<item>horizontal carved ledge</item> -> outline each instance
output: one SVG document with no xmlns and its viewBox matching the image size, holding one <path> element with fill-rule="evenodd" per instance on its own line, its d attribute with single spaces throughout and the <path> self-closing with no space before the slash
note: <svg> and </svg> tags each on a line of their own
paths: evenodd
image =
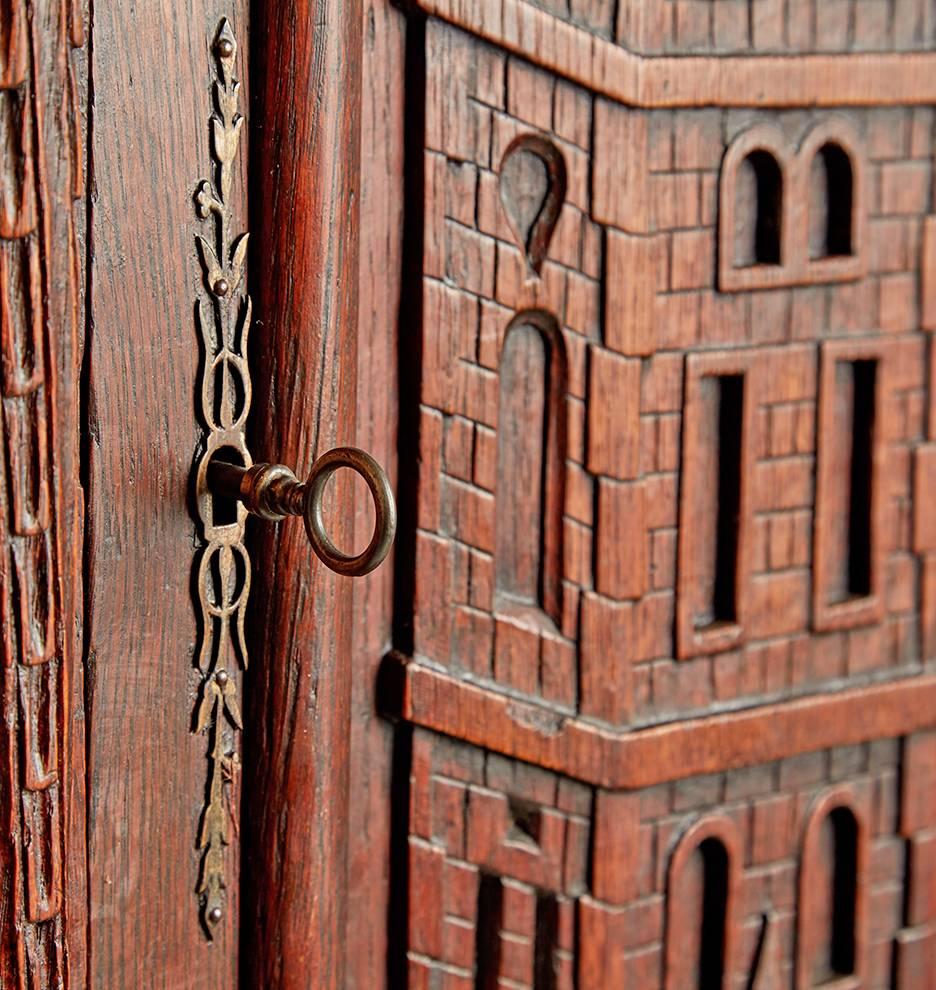
<svg viewBox="0 0 936 990">
<path fill-rule="evenodd" d="M 895 738 L 936 725 L 936 675 L 915 676 L 891 682 L 642 729 L 615 732 L 572 718 L 564 718 L 543 707 L 514 699 L 456 679 L 420 663 L 390 655 L 385 673 L 397 675 L 394 714 L 421 727 L 515 758 L 551 769 L 589 784 L 611 789 L 637 789 L 684 778 L 753 766 L 805 753 L 886 738 Z"/>
<path fill-rule="evenodd" d="M 636 54 L 520 0 L 417 0 L 417 5 L 428 14 L 448 22 L 600 94 L 629 105 L 650 108 L 718 106 L 723 107 L 829 107 L 910 105 L 936 102 L 936 52 L 799 55 L 664 56 Z"/>
</svg>

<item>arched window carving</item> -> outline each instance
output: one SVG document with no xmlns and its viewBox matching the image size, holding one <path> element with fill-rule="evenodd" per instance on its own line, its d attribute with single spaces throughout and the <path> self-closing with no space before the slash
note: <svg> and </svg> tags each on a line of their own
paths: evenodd
<svg viewBox="0 0 936 990">
<path fill-rule="evenodd" d="M 740 845 L 736 826 L 729 818 L 715 817 L 702 820 L 689 829 L 677 845 L 670 862 L 667 887 L 666 964 L 666 990 L 726 990 L 732 985 L 733 965 L 733 917 L 740 875 Z"/>
<path fill-rule="evenodd" d="M 863 251 L 865 218 L 864 201 L 864 164 L 859 137 L 846 117 L 835 116 L 818 124 L 804 138 L 797 157 L 797 182 L 803 196 L 808 196 L 808 214 L 800 248 L 804 253 L 804 275 L 811 281 L 833 280 L 859 277 L 864 269 Z"/>
<path fill-rule="evenodd" d="M 866 825 L 849 789 L 841 789 L 826 795 L 812 811 L 805 833 L 800 869 L 796 973 L 798 990 L 834 985 L 837 990 L 860 986 L 863 972 L 867 839 Z"/>
<path fill-rule="evenodd" d="M 555 319 L 542 311 L 532 311 L 519 314 L 508 327 L 501 355 L 497 453 L 495 578 L 498 610 L 528 614 L 532 619 L 543 614 L 558 622 L 560 614 L 562 511 L 564 490 L 566 359 L 561 333 Z"/>
<path fill-rule="evenodd" d="M 738 291 L 814 283 L 847 281 L 861 277 L 866 267 L 864 244 L 864 164 L 857 135 L 847 117 L 837 115 L 823 120 L 808 132 L 798 148 L 774 125 L 759 125 L 739 134 L 728 148 L 722 166 L 719 189 L 718 283 L 721 291 Z"/>
<path fill-rule="evenodd" d="M 789 149 L 783 134 L 769 124 L 752 128 L 737 137 L 727 151 L 722 165 L 719 194 L 719 287 L 726 292 L 785 283 L 788 279 L 789 254 L 786 243 L 789 237 L 790 199 L 794 191 L 790 189 Z"/>
<path fill-rule="evenodd" d="M 811 259 L 847 256 L 852 254 L 852 238 L 854 179 L 851 160 L 847 152 L 839 145 L 833 142 L 828 142 L 818 149 L 812 159 L 809 178 L 809 251 Z"/>
<path fill-rule="evenodd" d="M 739 164 L 735 185 L 734 263 L 736 267 L 749 267 L 755 265 L 779 265 L 781 261 L 781 237 L 783 233 L 783 177 L 777 158 L 767 149 L 754 149 Z"/>
</svg>

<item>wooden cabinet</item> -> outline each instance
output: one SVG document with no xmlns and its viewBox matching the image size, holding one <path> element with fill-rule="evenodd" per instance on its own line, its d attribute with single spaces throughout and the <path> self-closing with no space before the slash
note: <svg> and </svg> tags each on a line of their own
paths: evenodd
<svg viewBox="0 0 936 990">
<path fill-rule="evenodd" d="M 0 790 L 0 986 L 26 990 L 266 987 L 371 990 L 927 989 L 936 979 L 936 529 L 931 522 L 936 459 L 935 15 L 923 0 L 621 0 L 620 4 L 469 0 L 202 4 L 18 0 L 0 6 L 0 584 L 4 634 Z M 286 463 L 302 478 L 325 449 L 352 442 L 370 451 L 391 477 L 400 519 L 391 560 L 361 581 L 335 575 L 312 552 L 297 520 L 261 521 L 207 484 L 207 460 Z M 342 548 L 363 548 L 375 523 L 370 498 L 343 473 L 326 491 L 325 523 Z"/>
</svg>

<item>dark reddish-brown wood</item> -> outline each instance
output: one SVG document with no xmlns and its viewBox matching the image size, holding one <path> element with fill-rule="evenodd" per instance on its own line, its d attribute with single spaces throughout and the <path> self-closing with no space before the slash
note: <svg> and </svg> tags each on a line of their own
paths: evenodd
<svg viewBox="0 0 936 990">
<path fill-rule="evenodd" d="M 405 78 L 407 104 L 426 113 L 406 151 L 423 154 L 419 185 L 407 198 L 422 208 L 419 270 L 405 269 L 403 293 L 421 294 L 398 332 L 420 331 L 418 376 L 418 459 L 400 473 L 401 497 L 417 506 L 400 539 L 413 546 L 413 587 L 397 585 L 395 641 L 382 700 L 413 727 L 406 782 L 409 884 L 397 903 L 407 909 L 407 985 L 566 987 L 812 986 L 925 987 L 933 955 L 931 800 L 915 797 L 933 779 L 935 542 L 926 507 L 932 501 L 934 266 L 932 203 L 934 120 L 928 105 L 935 30 L 894 3 L 823 5 L 653 0 L 546 5 L 519 0 L 422 0 L 414 34 L 425 72 Z M 564 454 L 553 472 L 541 409 L 553 379 L 535 338 L 515 335 L 530 310 L 555 323 L 566 360 Z M 562 521 L 553 628 L 531 621 L 551 556 L 541 509 L 553 495 Z M 853 794 L 857 828 L 836 804 L 831 826 L 809 815 Z M 546 898 L 555 901 L 559 936 L 532 922 Z M 718 828 L 729 856 L 691 840 Z M 549 198 L 549 175 L 563 173 L 565 196 Z M 533 152 L 547 147 L 560 157 L 552 173 Z M 404 430 L 398 444 L 404 457 L 417 441 Z"/>
<path fill-rule="evenodd" d="M 260 91 L 255 145 L 257 238 L 256 263 L 264 272 L 254 283 L 259 325 L 255 337 L 254 452 L 307 472 L 314 458 L 335 444 L 354 441 L 358 278 L 359 167 L 362 13 L 358 2 L 323 3 L 300 1 L 264 6 L 255 29 L 258 39 L 257 84 Z M 258 534 L 254 557 L 258 561 L 249 634 L 255 657 L 246 714 L 254 729 L 247 751 L 246 785 L 252 811 L 245 820 L 246 866 L 252 879 L 245 914 L 245 978 L 251 986 L 344 988 L 345 962 L 343 941 L 347 911 L 348 795 L 352 648 L 351 582 L 328 571 L 311 552 L 301 527 L 284 525 Z M 353 533 L 349 486 L 336 485 L 335 535 L 341 546 Z"/>
<path fill-rule="evenodd" d="M 96 988 L 164 986 L 230 988 L 238 985 L 238 846 L 227 849 L 227 910 L 210 943 L 204 935 L 196 892 L 201 854 L 196 843 L 207 781 L 207 741 L 192 731 L 199 680 L 194 664 L 197 627 L 191 575 L 195 541 L 190 502 L 192 465 L 203 433 L 195 401 L 200 352 L 193 308 L 203 281 L 194 236 L 203 231 L 195 211 L 195 184 L 211 167 L 210 127 L 213 44 L 221 14 L 214 5 L 165 1 L 148 6 L 144 16 L 120 2 L 97 2 L 94 7 L 92 152 L 90 160 L 89 301 L 86 376 L 88 614 L 86 636 L 88 747 L 89 985 Z M 240 106 L 247 104 L 247 4 L 235 3 L 225 9 L 241 46 L 237 72 L 245 87 Z M 246 148 L 235 161 L 230 208 L 235 229 L 246 229 Z"/>
<path fill-rule="evenodd" d="M 404 356 L 399 363 L 404 381 L 398 379 L 399 317 L 403 279 L 404 224 L 411 233 L 419 228 L 419 217 L 404 208 L 404 129 L 418 124 L 420 107 L 405 103 L 406 19 L 389 0 L 373 0 L 362 5 L 363 33 L 361 139 L 359 322 L 356 440 L 383 464 L 398 491 L 397 442 L 401 392 L 407 391 Z M 347 990 L 380 990 L 393 985 L 389 973 L 398 971 L 405 952 L 402 935 L 405 922 L 397 900 L 391 909 L 391 888 L 398 891 L 405 883 L 406 864 L 391 843 L 391 820 L 405 802 L 407 765 L 398 757 L 394 771 L 394 748 L 404 750 L 407 727 L 398 728 L 379 716 L 376 686 L 380 665 L 391 643 L 395 563 L 393 557 L 365 580 L 353 582 L 353 655 L 348 880 L 348 917 L 354 919 L 345 932 Z M 368 501 L 358 503 L 355 521 L 355 545 L 365 545 L 373 524 Z M 411 352 L 416 328 L 403 331 L 402 356 Z"/>
<path fill-rule="evenodd" d="M 508 986 L 533 990 L 720 987 L 928 990 L 936 963 L 936 531 L 930 509 L 936 476 L 935 22 L 927 0 L 577 0 L 567 5 L 526 0 L 294 1 L 217 9 L 159 0 L 144 11 L 96 0 L 87 37 L 78 0 L 0 3 L 0 442 L 0 587 L 5 614 L 0 849 L 0 983 L 17 989 L 171 986 L 382 990 Z M 204 433 L 193 403 L 201 359 L 192 306 L 206 289 L 195 250 L 195 184 L 210 166 L 212 43 L 221 16 L 232 19 L 253 149 L 237 157 L 231 227 L 252 228 L 252 454 L 304 470 L 333 443 L 359 443 L 387 465 L 400 493 L 400 533 L 394 563 L 353 586 L 320 565 L 295 523 L 252 527 L 251 669 L 236 681 L 245 716 L 241 764 L 224 752 L 224 909 L 210 946 L 199 914 L 197 829 L 205 799 L 206 739 L 191 730 L 197 694 L 191 469 Z M 372 509 L 338 478 L 330 521 L 340 543 L 365 542 Z M 93 92 L 84 186 L 81 109 Z"/>
<path fill-rule="evenodd" d="M 81 662 L 82 546 L 79 434 L 80 319 L 83 285 L 79 238 L 83 223 L 84 160 L 85 131 L 82 113 L 85 81 L 83 10 L 65 0 L 0 6 L 0 130 L 0 389 L 2 400 L 0 495 L 0 583 L 2 718 L 0 737 L 0 986 L 14 990 L 38 987 L 75 988 L 85 986 L 87 902 L 86 873 L 83 679 Z"/>
</svg>

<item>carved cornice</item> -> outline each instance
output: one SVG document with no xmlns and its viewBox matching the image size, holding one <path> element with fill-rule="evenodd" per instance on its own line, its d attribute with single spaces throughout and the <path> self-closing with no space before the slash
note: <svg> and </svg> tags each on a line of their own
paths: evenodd
<svg viewBox="0 0 936 990">
<path fill-rule="evenodd" d="M 520 0 L 418 0 L 417 5 L 426 13 L 450 23 L 602 95 L 628 105 L 647 108 L 701 107 L 705 106 L 777 108 L 910 105 L 936 103 L 936 53 L 927 52 L 808 55 L 655 56 L 637 54 Z"/>
<path fill-rule="evenodd" d="M 804 753 L 885 738 L 894 738 L 936 726 L 936 674 L 927 674 L 894 681 L 639 729 L 607 728 L 459 680 L 427 665 L 393 656 L 387 657 L 388 677 L 399 663 L 403 682 L 398 685 L 396 714 L 415 724 L 604 788 L 638 789 L 673 780 L 756 765 Z"/>
</svg>

